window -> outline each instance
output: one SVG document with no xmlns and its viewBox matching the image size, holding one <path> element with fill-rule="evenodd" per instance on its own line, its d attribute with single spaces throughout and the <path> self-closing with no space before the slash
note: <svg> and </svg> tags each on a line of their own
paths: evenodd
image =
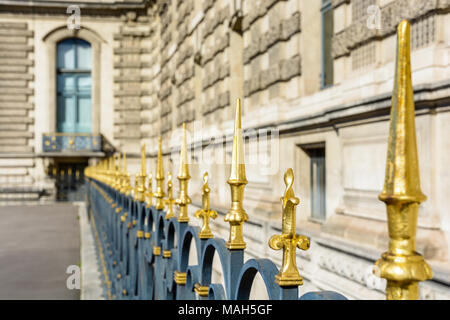
<svg viewBox="0 0 450 320">
<path fill-rule="evenodd" d="M 321 16 L 322 22 L 322 62 L 321 83 L 321 87 L 325 88 L 333 85 L 333 65 L 332 46 L 332 42 L 334 30 L 334 22 L 332 4 L 332 0 L 322 0 Z"/>
<path fill-rule="evenodd" d="M 325 143 L 319 143 L 315 144 L 302 146 L 302 149 L 307 156 L 305 159 L 309 158 L 309 177 L 310 183 L 309 188 L 311 208 L 310 215 L 313 220 L 323 221 L 326 217 L 326 178 L 325 155 Z"/>
<path fill-rule="evenodd" d="M 58 132 L 71 133 L 91 133 L 92 127 L 91 94 L 91 89 L 92 85 L 91 78 L 92 61 L 91 46 L 88 42 L 80 39 L 71 38 L 62 41 L 57 44 L 57 128 Z"/>
</svg>

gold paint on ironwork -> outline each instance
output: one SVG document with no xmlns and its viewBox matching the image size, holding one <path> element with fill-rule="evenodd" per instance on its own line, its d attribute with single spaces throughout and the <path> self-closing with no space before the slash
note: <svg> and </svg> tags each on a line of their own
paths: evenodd
<svg viewBox="0 0 450 320">
<path fill-rule="evenodd" d="M 229 239 L 226 243 L 226 247 L 230 250 L 241 249 L 246 249 L 246 244 L 243 237 L 243 224 L 248 220 L 248 216 L 243 207 L 244 191 L 245 186 L 248 182 L 246 178 L 244 158 L 244 147 L 242 135 L 241 116 L 241 103 L 240 99 L 237 99 L 235 117 L 232 157 L 231 172 L 229 179 L 227 182 L 230 186 L 231 190 L 231 199 L 232 201 L 231 208 L 225 217 L 225 221 L 230 223 Z"/>
<path fill-rule="evenodd" d="M 209 293 L 209 286 L 201 286 L 201 284 L 200 283 L 196 283 L 194 286 L 194 290 L 199 296 L 204 297 L 208 297 Z"/>
<path fill-rule="evenodd" d="M 174 280 L 177 285 L 185 285 L 186 283 L 187 277 L 187 273 L 185 272 L 174 271 Z"/>
<path fill-rule="evenodd" d="M 168 172 L 167 190 L 167 194 L 168 196 L 164 201 L 167 206 L 167 210 L 166 212 L 165 219 L 168 220 L 174 217 L 175 216 L 173 208 L 173 204 L 175 203 L 175 199 L 173 199 L 173 190 L 172 192 L 173 187 L 172 180 L 172 176 L 171 172 Z"/>
<path fill-rule="evenodd" d="M 117 214 L 121 212 L 122 208 L 120 207 L 119 207 L 115 209 L 115 211 Z"/>
<path fill-rule="evenodd" d="M 136 201 L 137 201 L 138 195 L 139 179 L 139 175 L 137 172 L 135 175 L 135 185 L 133 189 L 133 200 Z"/>
<path fill-rule="evenodd" d="M 284 180 L 286 187 L 284 195 L 281 199 L 282 203 L 282 234 L 272 236 L 269 241 L 269 246 L 274 250 L 283 250 L 283 255 L 282 266 L 279 272 L 275 277 L 275 282 L 282 287 L 297 286 L 303 284 L 303 280 L 299 273 L 296 262 L 296 248 L 304 250 L 308 250 L 310 246 L 310 240 L 305 236 L 296 234 L 296 207 L 299 203 L 299 198 L 296 198 L 292 187 L 294 180 L 293 170 L 289 167 L 284 176 Z"/>
<path fill-rule="evenodd" d="M 146 176 L 146 157 L 145 144 L 143 144 L 141 150 L 141 168 L 140 173 L 138 176 L 138 186 L 136 190 L 137 192 L 136 200 L 141 202 L 145 202 L 146 190 L 145 184 Z"/>
<path fill-rule="evenodd" d="M 204 182 L 202 188 L 202 209 L 195 212 L 195 217 L 202 219 L 202 226 L 199 235 L 198 235 L 200 239 L 204 239 L 213 238 L 213 235 L 210 228 L 209 222 L 210 218 L 215 219 L 218 215 L 215 210 L 210 210 L 210 199 L 209 195 L 210 193 L 210 189 L 208 183 L 208 174 L 206 171 L 203 176 L 203 180 Z"/>
<path fill-rule="evenodd" d="M 139 239 L 144 237 L 144 231 L 142 230 L 137 230 L 136 235 L 137 238 Z"/>
<path fill-rule="evenodd" d="M 123 214 L 121 217 L 121 221 L 122 223 L 125 222 L 128 215 L 127 213 Z"/>
<path fill-rule="evenodd" d="M 122 193 L 126 195 L 126 196 L 130 195 L 131 190 L 130 179 L 130 175 L 127 170 L 126 153 L 124 152 L 122 157 L 123 161 L 122 170 L 121 172 L 122 180 L 120 191 Z"/>
<path fill-rule="evenodd" d="M 182 143 L 180 149 L 180 164 L 178 177 L 179 183 L 179 198 L 175 200 L 179 208 L 179 214 L 177 220 L 181 223 L 185 223 L 189 222 L 188 211 L 188 205 L 192 203 L 192 201 L 188 194 L 188 183 L 190 178 L 189 171 L 189 167 L 187 147 L 186 132 L 186 126 L 183 122 L 183 132 Z"/>
<path fill-rule="evenodd" d="M 129 221 L 127 225 L 128 229 L 131 229 L 132 227 L 132 223 L 130 222 Z"/>
<path fill-rule="evenodd" d="M 163 250 L 163 257 L 166 258 L 170 258 L 171 256 L 171 251 L 169 250 Z"/>
<path fill-rule="evenodd" d="M 120 154 L 116 154 L 114 157 L 114 164 L 113 177 L 113 181 L 112 188 L 116 190 L 119 190 L 121 185 L 120 180 L 119 168 L 120 164 Z"/>
<path fill-rule="evenodd" d="M 146 239 L 150 239 L 151 235 L 151 233 L 149 232 L 145 232 L 144 237 Z"/>
<path fill-rule="evenodd" d="M 134 219 L 132 221 L 133 226 L 136 226 L 137 225 L 137 221 L 138 220 Z"/>
<path fill-rule="evenodd" d="M 427 280 L 432 278 L 433 274 L 431 267 L 426 263 L 422 255 L 416 252 L 416 236 L 419 204 L 427 199 L 421 190 L 416 138 L 414 96 L 411 75 L 410 48 L 410 23 L 405 20 L 398 25 L 397 42 L 397 55 L 392 102 L 386 169 L 385 183 L 379 199 L 385 203 L 387 208 L 388 228 L 390 240 L 388 252 L 383 253 L 381 258 L 375 264 L 381 277 L 387 279 L 386 296 L 387 300 L 415 300 L 419 298 L 418 282 Z"/>
<path fill-rule="evenodd" d="M 164 173 L 163 168 L 162 149 L 162 145 L 161 136 L 159 136 L 158 141 L 158 150 L 157 161 L 156 182 L 156 192 L 153 194 L 156 199 L 155 209 L 160 210 L 164 209 L 164 195 L 165 197 L 164 188 Z"/>
<path fill-rule="evenodd" d="M 150 208 L 152 206 L 153 190 L 153 179 L 152 174 L 153 173 L 149 172 L 148 177 L 148 185 L 146 194 L 147 198 L 146 203 L 147 201 L 146 208 Z"/>
<path fill-rule="evenodd" d="M 114 260 L 113 262 L 113 266 L 116 266 L 117 265 L 117 261 Z"/>
<path fill-rule="evenodd" d="M 121 279 L 122 277 L 120 273 L 117 274 L 117 279 Z"/>
<path fill-rule="evenodd" d="M 122 295 L 126 296 L 127 294 L 127 290 L 125 289 L 122 290 Z"/>
<path fill-rule="evenodd" d="M 157 256 L 161 255 L 161 247 L 159 246 L 153 246 L 153 254 Z"/>
</svg>

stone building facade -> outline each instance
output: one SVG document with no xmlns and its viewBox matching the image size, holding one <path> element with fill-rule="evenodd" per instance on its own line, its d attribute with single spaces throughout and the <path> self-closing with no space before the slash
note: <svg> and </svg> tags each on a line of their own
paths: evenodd
<svg viewBox="0 0 450 320">
<path fill-rule="evenodd" d="M 202 172 L 208 171 L 212 190 L 211 206 L 221 213 L 213 224 L 215 235 L 227 238 L 228 227 L 222 218 L 230 203 L 228 179 L 235 98 L 242 98 L 248 184 L 245 190 L 245 207 L 251 219 L 244 227 L 247 257 L 266 257 L 280 262 L 280 253 L 269 249 L 267 241 L 281 226 L 280 197 L 284 191 L 283 172 L 291 166 L 296 174 L 294 190 L 300 199 L 297 222 L 298 232 L 310 236 L 313 244 L 307 252 L 298 252 L 298 263 L 306 283 L 301 290 L 330 289 L 354 299 L 382 299 L 385 283 L 371 274 L 372 264 L 388 246 L 385 206 L 377 198 L 384 180 L 390 101 L 393 85 L 396 45 L 395 28 L 404 17 L 412 21 L 412 67 L 416 106 L 416 119 L 422 188 L 428 199 L 420 208 L 418 231 L 418 249 L 434 269 L 434 280 L 421 284 L 421 297 L 425 299 L 450 299 L 450 204 L 446 192 L 450 187 L 450 112 L 450 0 L 179 0 L 151 1 L 139 0 L 45 1 L 27 2 L 0 0 L 0 182 L 1 186 L 38 187 L 54 194 L 56 171 L 81 163 L 81 167 L 114 151 L 127 152 L 130 173 L 138 172 L 140 145 L 146 143 L 150 167 L 154 172 L 158 136 L 162 135 L 165 170 L 176 174 L 178 167 L 179 129 L 184 121 L 190 134 L 192 179 L 189 188 L 192 199 L 191 214 L 201 205 Z M 81 71 L 90 75 L 90 130 L 82 139 L 72 132 L 61 134 L 59 127 L 58 76 L 67 71 L 57 67 L 58 44 L 66 39 L 81 39 L 89 43 L 92 61 L 91 69 Z M 77 5 L 80 13 L 79 28 L 68 28 L 76 19 L 70 5 Z"/>
</svg>

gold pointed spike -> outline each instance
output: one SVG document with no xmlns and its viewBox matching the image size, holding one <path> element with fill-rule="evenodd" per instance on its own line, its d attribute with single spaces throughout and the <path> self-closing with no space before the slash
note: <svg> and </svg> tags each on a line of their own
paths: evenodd
<svg viewBox="0 0 450 320">
<path fill-rule="evenodd" d="M 149 172 L 148 177 L 148 184 L 146 196 L 147 196 L 147 203 L 146 207 L 149 208 L 152 206 L 153 190 L 153 181 L 152 174 L 153 173 Z"/>
<path fill-rule="evenodd" d="M 145 185 L 146 175 L 146 153 L 145 144 L 143 144 L 141 150 L 141 168 L 140 173 L 138 176 L 137 200 L 137 201 L 144 202 L 145 200 L 146 189 Z"/>
<path fill-rule="evenodd" d="M 173 199 L 173 190 L 172 192 L 173 187 L 172 180 L 172 176 L 171 172 L 168 172 L 167 185 L 167 198 L 165 199 L 165 203 L 167 206 L 167 211 L 165 217 L 166 220 L 168 220 L 174 217 L 175 215 L 173 209 L 173 205 L 175 201 L 175 199 Z"/>
<path fill-rule="evenodd" d="M 188 183 L 190 178 L 189 171 L 188 154 L 187 149 L 186 130 L 186 126 L 183 122 L 183 132 L 182 143 L 180 149 L 180 163 L 178 179 L 179 181 L 179 197 L 176 201 L 176 203 L 179 207 L 179 212 L 178 221 L 181 222 L 186 223 L 189 221 L 188 212 L 188 205 L 192 203 L 192 201 L 188 194 Z"/>
<path fill-rule="evenodd" d="M 155 206 L 157 210 L 163 210 L 164 208 L 164 195 L 165 197 L 164 188 L 164 174 L 163 167 L 162 150 L 162 146 L 161 135 L 158 139 L 158 150 L 157 161 L 156 182 L 156 191 L 154 194 L 154 196 L 156 200 L 156 204 Z"/>
<path fill-rule="evenodd" d="M 108 161 L 107 178 L 107 182 L 108 186 L 113 187 L 113 172 L 114 164 L 113 162 L 114 160 L 112 155 L 111 157 L 109 157 Z"/>
<path fill-rule="evenodd" d="M 241 104 L 240 99 L 237 99 L 235 118 L 232 156 L 231 173 L 228 181 L 227 181 L 231 189 L 231 198 L 232 202 L 230 211 L 225 215 L 225 221 L 230 223 L 230 235 L 226 245 L 229 250 L 241 249 L 245 249 L 246 244 L 243 237 L 243 226 L 244 222 L 248 221 L 248 216 L 243 207 L 244 191 L 245 186 L 248 182 L 245 174 L 244 151 L 244 144 L 242 135 L 241 116 Z"/>
<path fill-rule="evenodd" d="M 115 155 L 114 168 L 114 189 L 116 190 L 120 190 L 121 183 L 120 182 L 120 153 L 118 153 Z"/>
<path fill-rule="evenodd" d="M 123 156 L 123 161 L 122 176 L 123 176 L 121 192 L 128 196 L 130 195 L 131 188 L 130 181 L 130 175 L 127 170 L 126 154 L 124 151 Z"/>
<path fill-rule="evenodd" d="M 202 226 L 199 235 L 199 239 L 203 239 L 214 238 L 210 228 L 209 222 L 210 218 L 215 219 L 218 215 L 216 211 L 210 209 L 210 199 L 209 195 L 210 193 L 210 189 L 208 183 L 208 174 L 206 171 L 203 176 L 203 180 L 204 182 L 202 188 L 202 208 L 195 213 L 195 217 L 202 219 Z"/>
<path fill-rule="evenodd" d="M 398 25 L 397 44 L 397 58 L 392 101 L 390 131 L 388 146 L 385 182 L 383 190 L 379 196 L 380 200 L 386 203 L 388 220 L 388 227 L 390 240 L 389 249 L 375 264 L 374 272 L 387 280 L 386 297 L 390 300 L 414 300 L 419 298 L 418 282 L 432 278 L 432 271 L 421 255 L 416 252 L 416 236 L 419 204 L 426 200 L 426 196 L 421 192 L 416 139 L 414 98 L 411 75 L 410 48 L 410 23 L 405 20 Z"/>
<path fill-rule="evenodd" d="M 283 255 L 282 266 L 279 272 L 275 277 L 275 282 L 282 287 L 297 286 L 303 284 L 303 280 L 299 273 L 296 262 L 296 248 L 304 250 L 308 250 L 310 245 L 310 240 L 305 236 L 296 234 L 296 207 L 299 203 L 299 199 L 296 197 L 292 188 L 294 180 L 293 170 L 291 168 L 286 171 L 284 176 L 284 180 L 286 187 L 284 197 L 281 198 L 282 204 L 282 234 L 272 236 L 269 241 L 269 246 L 274 250 L 283 250 Z"/>
</svg>

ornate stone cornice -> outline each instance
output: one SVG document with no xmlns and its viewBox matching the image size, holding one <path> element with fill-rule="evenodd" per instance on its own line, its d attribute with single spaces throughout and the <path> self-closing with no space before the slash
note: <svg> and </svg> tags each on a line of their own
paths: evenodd
<svg viewBox="0 0 450 320">
<path fill-rule="evenodd" d="M 335 59 L 350 54 L 352 50 L 367 42 L 388 37 L 396 32 L 396 27 L 403 19 L 407 19 L 412 22 L 431 13 L 438 13 L 450 9 L 450 0 L 397 0 L 381 8 L 381 29 L 372 29 L 368 28 L 366 19 L 353 22 L 349 27 L 334 35 L 333 40 L 333 56 Z"/>
<path fill-rule="evenodd" d="M 156 2 L 156 0 L 138 0 L 123 2 L 115 2 L 111 3 L 103 2 L 91 2 L 75 1 L 71 3 L 63 1 L 24 1 L 4 0 L 0 0 L 0 5 L 2 13 L 12 13 L 52 15 L 67 15 L 66 11 L 69 5 L 78 5 L 84 15 L 103 16 L 116 16 L 124 14 L 130 11 L 140 12 L 140 13 L 145 14 L 148 7 Z"/>
</svg>

